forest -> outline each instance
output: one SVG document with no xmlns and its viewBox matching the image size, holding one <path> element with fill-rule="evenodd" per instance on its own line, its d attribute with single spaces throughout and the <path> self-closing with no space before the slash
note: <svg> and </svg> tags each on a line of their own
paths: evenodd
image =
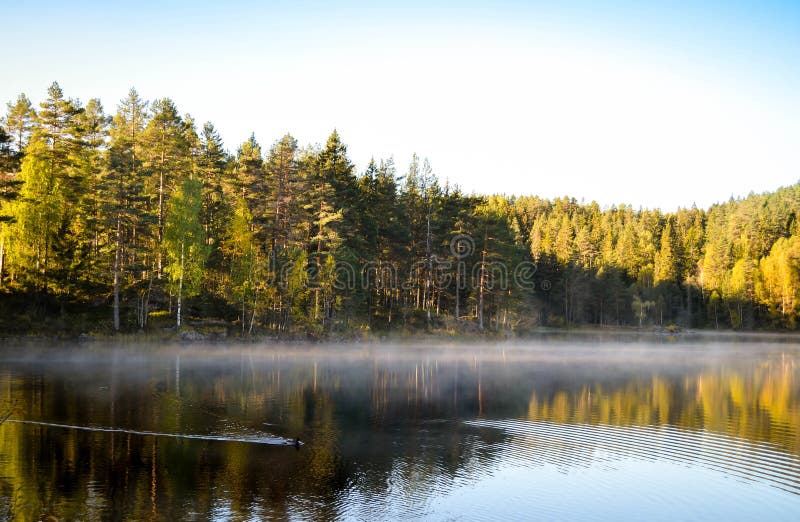
<svg viewBox="0 0 800 522">
<path fill-rule="evenodd" d="M 797 328 L 800 281 L 800 184 L 717 204 L 707 209 L 682 208 L 672 212 L 621 205 L 606 208 L 567 197 L 551 200 L 532 195 L 471 195 L 437 177 L 428 160 L 414 156 L 408 166 L 397 166 L 392 158 L 374 160 L 358 173 L 336 129 L 322 145 L 301 145 L 289 133 L 264 147 L 252 136 L 230 153 L 211 123 L 199 125 L 168 98 L 144 101 L 133 88 L 110 115 L 98 100 L 68 98 L 54 82 L 38 108 L 23 94 L 9 103 L 0 127 L 0 336 L 51 333 L 70 335 L 196 330 L 234 336 L 326 338 L 433 332 L 521 335 L 541 327 L 609 326 L 762 330 L 789 330 Z"/>
</svg>

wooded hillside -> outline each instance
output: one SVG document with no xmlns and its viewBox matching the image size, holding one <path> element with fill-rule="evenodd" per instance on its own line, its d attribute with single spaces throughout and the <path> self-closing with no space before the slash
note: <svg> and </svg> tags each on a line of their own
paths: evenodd
<svg viewBox="0 0 800 522">
<path fill-rule="evenodd" d="M 397 167 L 392 158 L 372 161 L 363 172 L 357 172 L 336 130 L 322 146 L 301 146 L 289 133 L 264 148 L 253 136 L 229 154 L 211 122 L 199 126 L 168 98 L 146 102 L 132 89 L 109 117 L 97 98 L 85 104 L 65 96 L 55 82 L 38 108 L 23 95 L 9 104 L 0 133 L 0 326 L 5 333 L 148 330 L 155 319 L 179 326 L 188 321 L 219 320 L 240 334 L 267 333 L 321 337 L 335 334 L 434 329 L 521 332 L 540 325 L 676 325 L 695 328 L 792 329 L 797 325 L 800 281 L 800 184 L 703 209 L 689 208 L 667 213 L 624 206 L 606 208 L 565 198 L 552 201 L 530 196 L 472 196 L 439 181 L 428 161 L 414 157 L 409 166 Z"/>
</svg>

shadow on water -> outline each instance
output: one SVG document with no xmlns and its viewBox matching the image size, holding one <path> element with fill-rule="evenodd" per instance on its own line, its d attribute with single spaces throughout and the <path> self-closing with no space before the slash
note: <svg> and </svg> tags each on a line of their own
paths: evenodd
<svg viewBox="0 0 800 522">
<path fill-rule="evenodd" d="M 534 512 L 542 518 L 591 518 L 590 513 L 653 513 L 680 498 L 687 517 L 703 519 L 724 513 L 736 518 L 765 513 L 764 502 L 779 516 L 797 512 L 800 501 L 800 389 L 795 345 L 763 340 L 740 344 L 724 340 L 657 343 L 584 340 L 551 340 L 528 344 L 405 346 L 335 346 L 168 348 L 10 350 L 0 357 L 0 410 L 17 409 L 0 428 L 0 518 L 129 519 L 358 518 L 518 518 Z M 583 501 L 570 504 L 567 493 Z"/>
</svg>

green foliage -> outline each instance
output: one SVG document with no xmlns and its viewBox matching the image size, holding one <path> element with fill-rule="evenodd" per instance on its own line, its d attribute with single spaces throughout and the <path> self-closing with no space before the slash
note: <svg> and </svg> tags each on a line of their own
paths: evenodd
<svg viewBox="0 0 800 522">
<path fill-rule="evenodd" d="M 19 178 L 22 183 L 18 200 L 11 202 L 6 212 L 14 218 L 14 222 L 9 226 L 8 239 L 9 268 L 20 276 L 21 281 L 48 290 L 48 270 L 52 268 L 55 243 L 59 232 L 67 220 L 66 208 L 67 204 L 63 188 L 63 178 L 59 176 L 50 154 L 50 149 L 41 137 L 35 137 L 28 147 Z"/>
<path fill-rule="evenodd" d="M 757 293 L 759 301 L 774 313 L 780 313 L 782 320 L 786 322 L 788 326 L 794 327 L 797 321 L 798 303 L 798 293 L 800 289 L 800 236 L 792 236 L 788 238 L 780 238 L 772 247 L 768 256 L 761 259 L 760 264 L 760 282 Z"/>
<path fill-rule="evenodd" d="M 254 313 L 255 305 L 255 299 L 262 263 L 252 229 L 252 216 L 244 197 L 239 197 L 233 216 L 230 223 L 228 235 L 223 242 L 223 250 L 230 268 L 229 283 L 230 295 L 237 303 L 241 303 L 241 312 L 240 319 L 243 332 L 245 329 L 248 307 L 252 308 L 249 313 Z"/>
<path fill-rule="evenodd" d="M 28 144 L 33 129 L 36 116 L 36 112 L 32 104 L 24 93 L 19 95 L 16 101 L 7 103 L 7 116 L 3 119 L 3 123 L 13 143 L 15 153 L 20 161 Z"/>
<path fill-rule="evenodd" d="M 800 311 L 800 184 L 703 209 L 680 209 L 674 212 L 583 204 L 573 199 L 464 195 L 458 187 L 440 183 L 429 161 L 415 156 L 401 176 L 392 158 L 370 162 L 363 173 L 357 173 L 340 135 L 334 129 L 323 146 L 302 147 L 288 133 L 264 150 L 253 135 L 230 155 L 211 122 L 200 129 L 167 98 L 147 104 L 132 88 L 110 119 L 97 99 L 84 105 L 67 97 L 54 82 L 37 112 L 24 94 L 11 103 L 0 127 L 0 291 L 36 298 L 19 312 L 20 324 L 43 324 L 56 312 L 64 325 L 69 310 L 105 310 L 104 328 L 116 330 L 149 329 L 148 318 L 179 317 L 187 305 L 193 314 L 238 323 L 241 334 L 264 332 L 277 335 L 321 337 L 356 332 L 426 329 L 519 332 L 538 326 L 609 325 L 733 328 L 796 328 Z M 522 285 L 514 269 L 536 264 Z M 454 249 L 454 238 L 467 239 L 469 249 Z"/>
<path fill-rule="evenodd" d="M 200 292 L 204 274 L 205 265 L 209 251 L 200 217 L 202 206 L 202 186 L 199 181 L 189 178 L 184 180 L 169 200 L 168 217 L 165 228 L 164 243 L 168 259 L 165 269 L 170 283 L 170 289 L 173 294 L 181 293 L 184 298 L 193 297 Z"/>
<path fill-rule="evenodd" d="M 225 221 L 230 210 L 224 190 L 225 175 L 229 164 L 229 159 L 224 149 L 222 141 L 213 125 L 208 121 L 203 127 L 199 140 L 200 147 L 196 169 L 203 186 L 203 206 L 201 219 L 212 248 L 216 250 L 219 246 L 219 240 L 225 233 Z"/>
</svg>

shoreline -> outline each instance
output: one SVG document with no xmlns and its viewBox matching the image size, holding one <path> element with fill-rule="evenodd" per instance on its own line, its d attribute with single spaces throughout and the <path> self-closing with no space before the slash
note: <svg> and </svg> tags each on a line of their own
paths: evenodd
<svg viewBox="0 0 800 522">
<path fill-rule="evenodd" d="M 190 327 L 178 332 L 172 331 L 124 333 L 115 335 L 83 333 L 79 335 L 46 335 L 33 333 L 21 335 L 0 336 L 0 348 L 16 345 L 40 346 L 46 344 L 102 345 L 157 344 L 179 346 L 206 345 L 309 345 L 342 344 L 400 344 L 426 342 L 437 344 L 443 342 L 454 342 L 474 345 L 478 344 L 515 343 L 530 341 L 557 341 L 561 339 L 599 341 L 611 339 L 636 341 L 642 339 L 652 340 L 657 339 L 678 341 L 705 340 L 772 341 L 800 342 L 800 332 L 767 330 L 675 329 L 657 327 L 591 326 L 570 327 L 542 327 L 529 330 L 524 333 L 504 335 L 497 332 L 455 332 L 442 330 L 411 332 L 413 333 L 395 332 L 384 335 L 370 334 L 358 336 L 352 335 L 335 335 L 319 338 L 305 338 L 298 336 L 279 336 L 264 334 L 253 334 L 248 336 L 232 335 L 204 334 Z"/>
</svg>

